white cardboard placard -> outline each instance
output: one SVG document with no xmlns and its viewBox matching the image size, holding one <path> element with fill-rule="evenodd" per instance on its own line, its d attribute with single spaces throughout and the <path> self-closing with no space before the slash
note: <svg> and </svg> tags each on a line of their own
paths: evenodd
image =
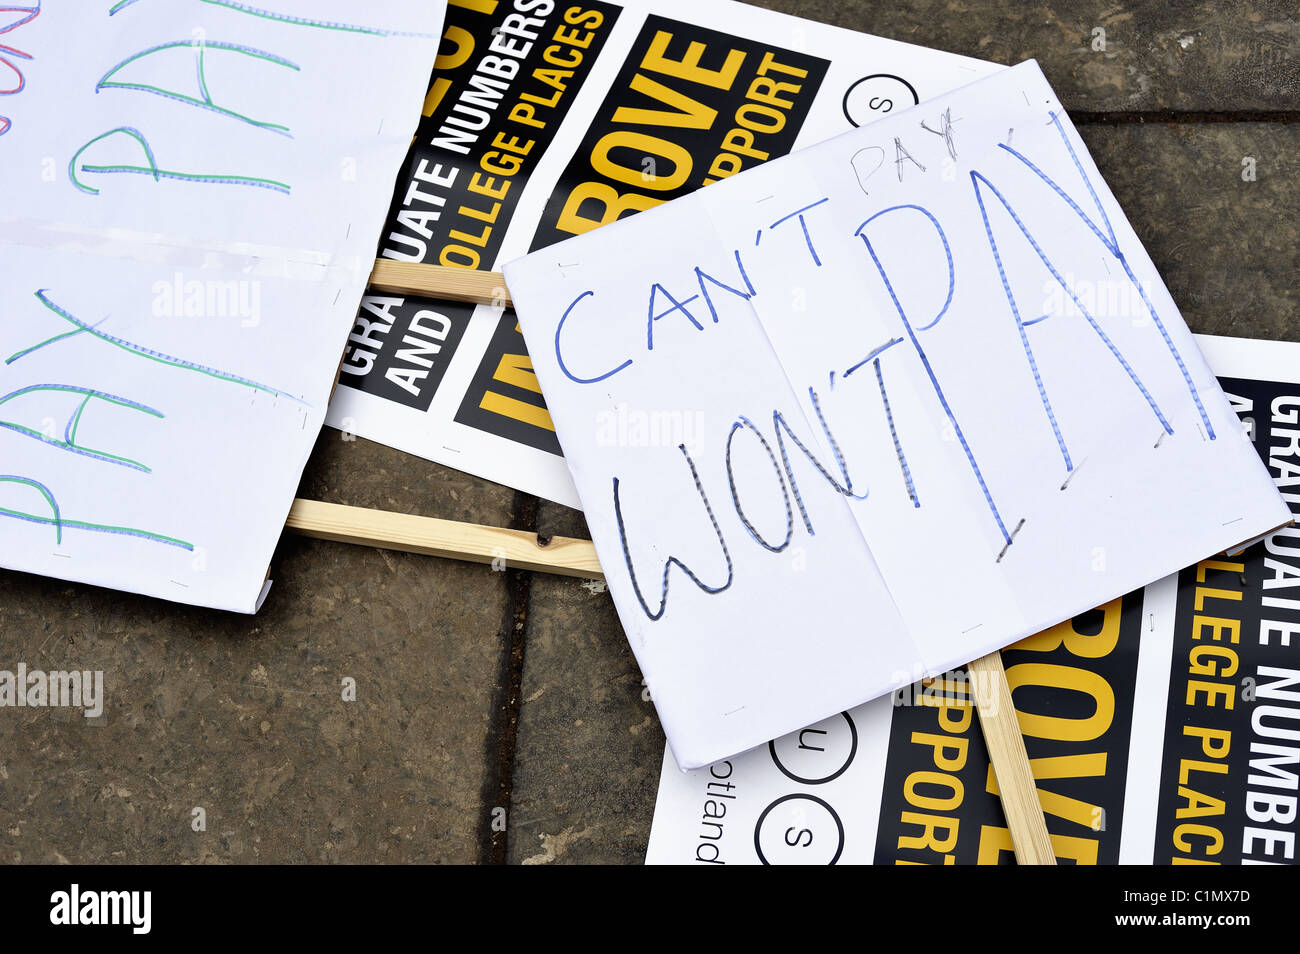
<svg viewBox="0 0 1300 954">
<path fill-rule="evenodd" d="M 692 769 L 735 754 L 921 678 L 946 671 L 1291 520 L 1145 252 L 1036 64 L 1031 61 L 689 196 L 509 263 L 505 274 L 614 598 L 680 766 Z M 599 425 L 620 411 L 660 428 L 634 440 Z"/>
</svg>

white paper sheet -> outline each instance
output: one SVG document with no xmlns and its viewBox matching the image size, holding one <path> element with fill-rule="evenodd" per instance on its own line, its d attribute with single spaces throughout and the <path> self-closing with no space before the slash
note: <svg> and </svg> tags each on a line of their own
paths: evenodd
<svg viewBox="0 0 1300 954">
<path fill-rule="evenodd" d="M 442 22 L 441 4 L 293 2 L 127 0 L 113 4 L 36 4 L 0 15 L 22 88 L 1 100 L 0 173 L 6 183 L 0 301 L 6 320 L 0 332 L 0 517 L 0 565 L 246 613 L 260 605 L 268 563 L 323 416 L 397 172 L 418 115 Z"/>
<path fill-rule="evenodd" d="M 561 211 L 583 193 L 619 194 L 634 208 L 648 207 L 732 171 L 816 142 L 1003 68 L 996 64 L 830 26 L 727 0 L 598 0 L 580 7 L 548 4 L 451 7 L 448 14 L 446 50 L 381 243 L 381 257 L 463 265 L 471 252 L 485 269 L 593 225 L 600 203 L 587 202 L 586 216 L 565 221 Z M 386 294 L 361 312 L 327 424 L 567 505 L 580 505 L 511 312 L 489 306 L 466 306 Z M 647 175 L 652 161 L 668 172 L 670 155 L 691 157 L 685 181 Z M 633 148 L 615 149 L 609 161 L 600 145 L 620 133 Z M 503 156 L 498 141 L 528 144 L 527 152 Z M 490 48 L 508 25 L 509 53 Z M 477 109 L 488 115 L 484 126 L 469 133 L 452 120 L 478 126 Z M 613 417 L 609 428 L 639 427 L 641 422 Z M 513 74 L 495 64 L 503 57 L 519 66 Z"/>
<path fill-rule="evenodd" d="M 509 263 L 505 273 L 615 601 L 680 766 L 703 766 L 1015 641 L 1291 519 L 1158 276 L 1036 64 L 1030 61 L 795 155 L 767 163 L 696 194 Z M 597 422 L 619 408 L 696 420 L 691 438 L 649 446 L 605 438 Z M 942 541 L 944 599 L 934 599 L 933 541 Z"/>
</svg>

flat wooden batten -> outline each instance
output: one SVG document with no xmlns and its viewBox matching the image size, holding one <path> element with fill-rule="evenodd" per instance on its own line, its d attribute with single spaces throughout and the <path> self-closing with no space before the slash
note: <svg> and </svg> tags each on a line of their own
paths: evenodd
<svg viewBox="0 0 1300 954">
<path fill-rule="evenodd" d="M 1000 797 L 1018 864 L 1055 865 L 1056 861 L 1012 699 L 1000 653 L 995 652 L 968 663 L 969 686 L 976 704 L 982 730 L 999 789 Z"/>
<path fill-rule="evenodd" d="M 374 264 L 368 284 L 371 289 L 392 294 L 408 294 L 453 301 L 511 307 L 512 303 L 502 273 L 482 271 L 428 264 L 378 259 Z"/>
<path fill-rule="evenodd" d="M 536 533 L 436 518 L 354 507 L 298 498 L 293 502 L 285 527 L 305 536 L 328 540 L 496 565 L 501 569 L 527 569 L 583 578 L 604 578 L 591 541 L 564 537 L 552 537 L 543 545 Z"/>
</svg>

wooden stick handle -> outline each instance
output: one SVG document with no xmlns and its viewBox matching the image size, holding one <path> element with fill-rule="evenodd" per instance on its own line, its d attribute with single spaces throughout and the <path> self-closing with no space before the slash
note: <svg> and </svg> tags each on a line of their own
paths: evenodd
<svg viewBox="0 0 1300 954">
<path fill-rule="evenodd" d="M 1056 861 L 1011 696 L 1000 654 L 995 652 L 969 663 L 968 670 L 971 685 L 1018 863 L 1024 865 L 1055 865 Z"/>
<path fill-rule="evenodd" d="M 419 263 L 377 259 L 367 284 L 377 291 L 399 294 L 415 294 L 438 299 L 512 307 L 512 302 L 502 273 Z"/>
<path fill-rule="evenodd" d="M 555 536 L 542 546 L 536 533 L 448 520 L 340 505 L 298 498 L 293 502 L 286 524 L 288 529 L 309 537 L 490 564 L 502 569 L 509 568 L 535 570 L 576 577 L 603 578 L 603 573 L 591 541 Z"/>
</svg>

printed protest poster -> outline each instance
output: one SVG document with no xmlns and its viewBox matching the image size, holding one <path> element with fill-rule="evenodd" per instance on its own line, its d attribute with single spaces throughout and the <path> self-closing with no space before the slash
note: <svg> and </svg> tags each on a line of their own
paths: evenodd
<svg viewBox="0 0 1300 954">
<path fill-rule="evenodd" d="M 1237 555 L 1209 559 L 1002 651 L 1057 860 L 1077 864 L 1295 864 L 1300 788 L 1300 611 L 1300 530 L 1290 526 Z M 1009 864 L 1015 859 L 964 670 L 955 671 L 815 724 L 738 758 L 683 774 L 666 751 L 647 862 L 703 864 Z M 1300 345 L 1197 336 L 1250 438 L 1294 511 L 1300 510 Z"/>
<path fill-rule="evenodd" d="M 378 254 L 385 258 L 482 269 L 648 208 L 992 72 L 993 64 L 818 24 L 727 0 L 631 2 L 530 0 L 459 0 L 453 1 L 421 122 L 392 204 Z M 391 295 L 369 295 L 362 301 L 327 424 L 571 506 L 579 503 L 513 311 Z M 650 442 L 678 437 L 691 422 L 623 410 L 603 421 L 611 440 Z"/>
<path fill-rule="evenodd" d="M 0 565 L 205 606 L 252 612 L 265 596 L 268 564 L 323 418 L 345 339 L 351 329 L 394 180 L 415 126 L 442 23 L 441 4 L 268 1 L 257 6 L 231 0 L 62 4 L 31 1 L 0 10 L 0 23 L 16 85 L 0 103 L 0 171 L 7 182 L 0 297 L 6 319 L 0 334 L 0 435 L 6 446 L 0 473 Z"/>
</svg>

